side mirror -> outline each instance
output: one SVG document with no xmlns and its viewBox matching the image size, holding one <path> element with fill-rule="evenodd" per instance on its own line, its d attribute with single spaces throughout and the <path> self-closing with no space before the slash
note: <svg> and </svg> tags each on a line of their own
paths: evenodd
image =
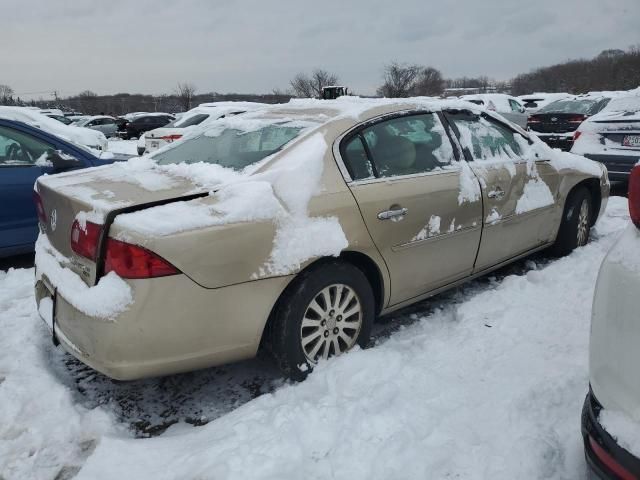
<svg viewBox="0 0 640 480">
<path fill-rule="evenodd" d="M 63 152 L 59 150 L 48 150 L 46 159 L 51 162 L 56 173 L 76 168 L 80 166 L 80 162 L 74 157 Z"/>
</svg>

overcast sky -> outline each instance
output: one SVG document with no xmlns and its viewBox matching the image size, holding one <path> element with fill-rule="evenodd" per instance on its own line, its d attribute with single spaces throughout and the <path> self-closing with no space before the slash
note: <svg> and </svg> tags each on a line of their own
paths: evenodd
<svg viewBox="0 0 640 480">
<path fill-rule="evenodd" d="M 235 1 L 199 0 L 3 0 L 0 21 L 0 83 L 9 84 L 20 96 L 49 98 L 53 89 L 65 96 L 87 89 L 103 94 L 120 92 L 169 93 L 178 82 L 192 82 L 200 91 L 269 93 L 273 88 L 285 88 L 295 73 L 321 67 L 338 74 L 341 81 L 360 94 L 371 94 L 380 83 L 383 65 L 391 60 L 431 65 L 441 70 L 445 77 L 486 75 L 498 79 L 510 79 L 513 75 L 571 58 L 592 57 L 607 48 L 624 48 L 640 43 L 640 0 L 323 0 L 239 0 Z"/>
</svg>

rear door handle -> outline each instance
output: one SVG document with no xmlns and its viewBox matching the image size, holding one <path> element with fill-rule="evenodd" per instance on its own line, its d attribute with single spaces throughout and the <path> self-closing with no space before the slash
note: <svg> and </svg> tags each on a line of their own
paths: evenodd
<svg viewBox="0 0 640 480">
<path fill-rule="evenodd" d="M 496 199 L 501 199 L 505 194 L 504 190 L 500 187 L 496 185 L 493 190 L 489 191 L 487 195 L 489 198 Z"/>
<path fill-rule="evenodd" d="M 380 220 L 399 220 L 403 218 L 408 212 L 407 208 L 401 207 L 403 208 L 392 209 L 385 211 L 379 212 L 376 217 Z"/>
</svg>

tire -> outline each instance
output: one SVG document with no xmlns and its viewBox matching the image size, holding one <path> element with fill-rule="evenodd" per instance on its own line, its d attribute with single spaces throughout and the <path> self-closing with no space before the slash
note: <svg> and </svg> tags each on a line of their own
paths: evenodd
<svg viewBox="0 0 640 480">
<path fill-rule="evenodd" d="M 327 358 L 336 354 L 336 345 L 339 350 L 338 354 L 345 352 L 357 344 L 364 348 L 368 344 L 372 325 L 375 314 L 375 302 L 371 285 L 362 271 L 351 264 L 332 261 L 311 268 L 301 273 L 287 289 L 276 307 L 270 332 L 269 346 L 275 360 L 283 374 L 287 377 L 297 381 L 304 380 L 320 358 Z M 350 311 L 359 308 L 357 315 Z"/>
<path fill-rule="evenodd" d="M 569 194 L 566 202 L 558 234 L 555 242 L 550 251 L 557 256 L 565 256 L 572 252 L 575 248 L 586 245 L 589 239 L 592 215 L 592 200 L 589 191 L 584 187 L 578 187 Z"/>
</svg>

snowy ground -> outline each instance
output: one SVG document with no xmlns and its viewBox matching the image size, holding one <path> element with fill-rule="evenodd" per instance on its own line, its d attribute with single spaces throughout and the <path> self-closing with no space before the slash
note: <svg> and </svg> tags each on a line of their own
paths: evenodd
<svg viewBox="0 0 640 480">
<path fill-rule="evenodd" d="M 117 153 L 137 156 L 137 140 L 124 140 L 117 138 L 110 138 L 108 141 L 108 146 L 107 151 Z"/>
<path fill-rule="evenodd" d="M 131 383 L 115 383 L 90 370 L 52 346 L 44 325 L 36 317 L 32 292 L 33 270 L 13 269 L 0 274 L 0 479 L 76 479 L 361 478 L 586 478 L 580 435 L 580 410 L 587 388 L 587 352 L 591 298 L 599 265 L 606 251 L 628 221 L 626 199 L 613 197 L 604 218 L 595 227 L 591 244 L 558 261 L 539 256 L 383 319 L 375 328 L 376 346 L 326 362 L 301 384 L 284 384 L 270 364 L 261 359 L 195 373 Z"/>
</svg>

